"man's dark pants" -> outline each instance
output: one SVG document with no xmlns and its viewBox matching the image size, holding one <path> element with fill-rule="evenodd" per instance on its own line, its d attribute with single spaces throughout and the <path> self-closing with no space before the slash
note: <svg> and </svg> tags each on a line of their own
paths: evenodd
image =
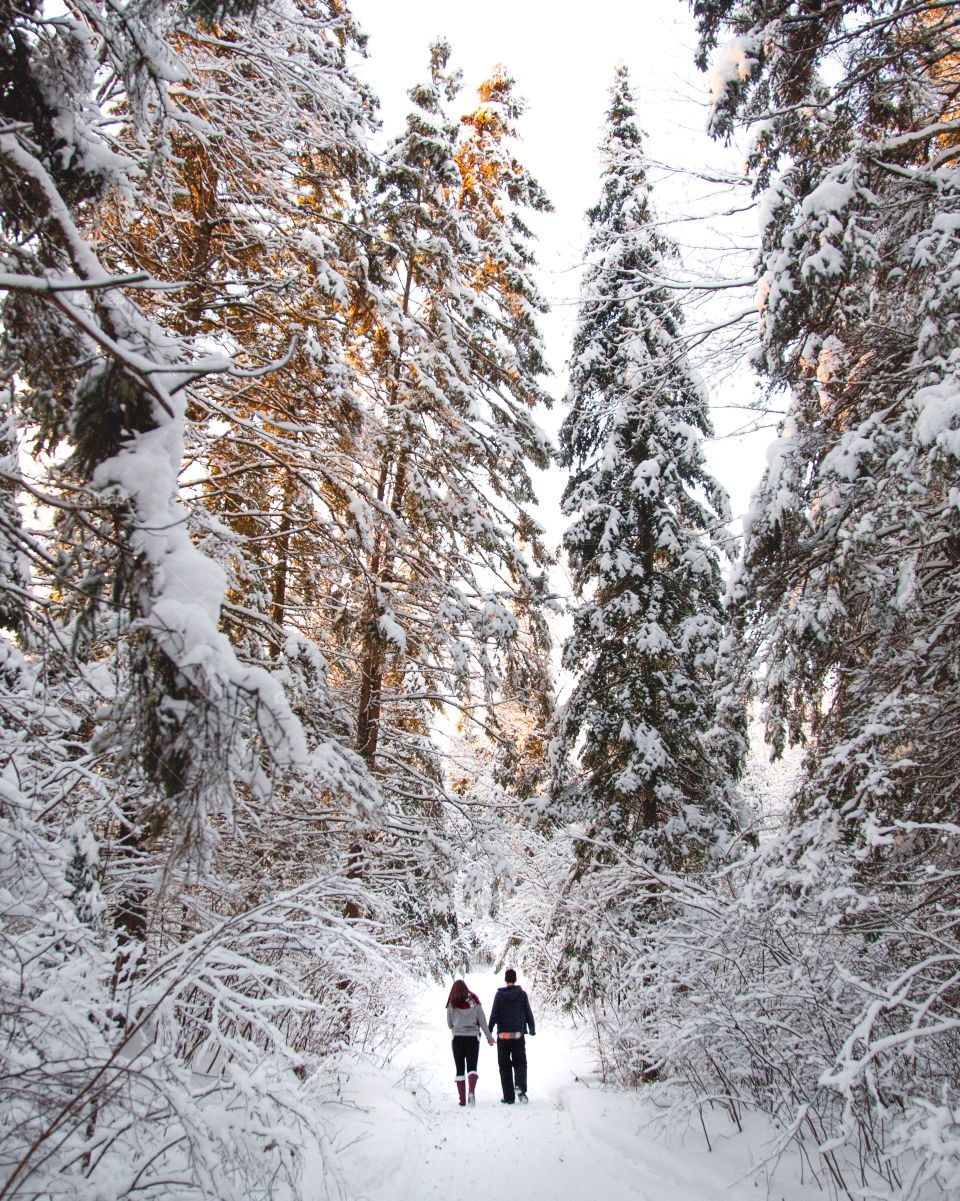
<svg viewBox="0 0 960 1201">
<path fill-rule="evenodd" d="M 504 1100 L 511 1102 L 515 1101 L 515 1092 L 527 1093 L 527 1062 L 525 1048 L 525 1037 L 507 1039 L 499 1038 L 497 1045 L 499 1070 Z"/>
</svg>

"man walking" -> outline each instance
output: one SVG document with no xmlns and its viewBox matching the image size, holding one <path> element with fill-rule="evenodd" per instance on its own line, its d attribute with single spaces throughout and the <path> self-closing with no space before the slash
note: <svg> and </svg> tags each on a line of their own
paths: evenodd
<svg viewBox="0 0 960 1201">
<path fill-rule="evenodd" d="M 498 1064 L 503 1094 L 502 1103 L 513 1104 L 518 1098 L 521 1103 L 527 1103 L 527 1065 L 525 1045 L 525 1033 L 535 1036 L 535 1022 L 527 995 L 516 983 L 517 975 L 512 968 L 505 971 L 505 987 L 499 988 L 495 996 L 489 1019 L 490 1031 L 497 1030 Z"/>
</svg>

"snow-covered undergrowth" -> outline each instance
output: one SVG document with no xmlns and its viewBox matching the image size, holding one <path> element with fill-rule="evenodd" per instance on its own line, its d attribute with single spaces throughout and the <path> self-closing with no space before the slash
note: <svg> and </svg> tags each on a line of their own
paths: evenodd
<svg viewBox="0 0 960 1201">
<path fill-rule="evenodd" d="M 33 706 L 24 692 L 19 713 L 30 718 L 30 753 L 10 738 L 0 784 L 0 911 L 4 932 L 0 980 L 0 1198 L 94 1201 L 136 1197 L 243 1199 L 298 1196 L 304 1155 L 325 1144 L 343 1046 L 383 1054 L 397 1030 L 399 985 L 391 972 L 386 905 L 377 912 L 329 847 L 327 864 L 309 858 L 319 849 L 302 842 L 299 883 L 253 897 L 254 882 L 213 895 L 195 885 L 179 887 L 173 901 L 162 894 L 164 860 L 140 854 L 132 865 L 103 837 L 111 811 L 100 790 L 95 764 L 78 755 L 44 757 L 72 733 L 62 711 Z M 158 915 L 145 941 L 132 941 L 115 908 L 132 920 L 149 895 Z M 103 867 L 110 855 L 122 885 L 110 887 Z M 219 858 L 222 867 L 231 843 L 224 837 Z M 348 919 L 347 913 L 364 903 L 364 914 Z"/>
<path fill-rule="evenodd" d="M 328 1106 L 336 1100 L 338 1049 L 349 1036 L 355 1046 L 382 1043 L 394 1026 L 396 983 L 389 985 L 394 1005 L 385 1012 L 370 963 L 380 959 L 369 937 L 347 929 L 337 909 L 345 894 L 334 881 L 328 894 L 316 883 L 219 923 L 147 963 L 131 963 L 112 934 L 77 921 L 76 899 L 64 886 L 67 851 L 38 841 L 14 819 L 3 823 L 3 909 L 17 940 L 6 939 L 0 974 L 0 1072 L 4 1101 L 0 1125 L 0 1197 L 101 1201 L 140 1196 L 215 1198 L 226 1201 L 283 1195 L 298 1196 L 303 1155 L 326 1142 Z M 38 890 L 46 895 L 40 918 L 31 907 Z"/>
<path fill-rule="evenodd" d="M 561 923 L 567 939 L 554 966 L 576 994 L 576 1007 L 592 1028 L 597 1060 L 606 1079 L 651 1091 L 692 1118 L 719 1110 L 744 1131 L 762 1119 L 771 1138 L 764 1156 L 802 1155 L 809 1177 L 828 1195 L 909 1198 L 954 1196 L 960 1186 L 960 1025 L 954 1013 L 959 960 L 942 891 L 954 874 L 950 866 L 957 829 L 874 829 L 873 846 L 897 842 L 900 870 L 896 879 L 870 871 L 871 847 L 850 837 L 839 815 L 827 812 L 770 838 L 742 861 L 694 879 L 673 876 L 627 854 L 565 892 L 559 879 L 541 924 Z M 589 925 L 589 914 L 603 913 L 606 921 Z M 540 946 L 549 961 L 550 941 Z"/>
<path fill-rule="evenodd" d="M 638 1089 L 681 1122 L 743 1130 L 762 1175 L 774 1164 L 802 1162 L 805 1181 L 826 1196 L 949 1197 L 960 1189 L 960 1025 L 956 1019 L 957 951 L 950 932 L 957 828 L 947 825 L 870 824 L 859 834 L 838 814 L 821 808 L 792 823 L 797 762 L 772 769 L 756 759 L 748 778 L 761 838 L 753 848 L 742 834 L 710 869 L 686 877 L 661 869 L 644 850 L 611 852 L 611 863 L 577 879 L 573 871 L 578 827 L 546 836 L 518 826 L 510 841 L 513 871 L 491 917 L 475 925 L 492 949 L 511 945 L 510 957 L 541 981 L 541 990 L 577 1013 L 599 1074 L 611 1084 Z"/>
</svg>

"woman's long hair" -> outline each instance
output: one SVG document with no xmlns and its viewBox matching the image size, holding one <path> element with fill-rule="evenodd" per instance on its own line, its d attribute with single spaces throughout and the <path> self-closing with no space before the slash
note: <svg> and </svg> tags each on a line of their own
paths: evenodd
<svg viewBox="0 0 960 1201">
<path fill-rule="evenodd" d="M 471 1004 L 478 1003 L 477 999 L 470 991 L 462 979 L 458 979 L 453 984 L 447 1002 L 447 1007 L 469 1008 Z"/>
</svg>

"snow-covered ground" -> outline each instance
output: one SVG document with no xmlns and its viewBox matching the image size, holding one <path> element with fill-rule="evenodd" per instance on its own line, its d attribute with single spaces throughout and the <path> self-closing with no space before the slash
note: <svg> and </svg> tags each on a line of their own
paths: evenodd
<svg viewBox="0 0 960 1201">
<path fill-rule="evenodd" d="M 383 1072 L 367 1068 L 352 1077 L 346 1095 L 352 1106 L 336 1112 L 335 1172 L 324 1172 L 320 1156 L 312 1167 L 306 1195 L 313 1201 L 342 1197 L 348 1201 L 489 1201 L 496 1196 L 524 1201 L 793 1201 L 813 1201 L 824 1197 L 815 1184 L 803 1182 L 793 1163 L 783 1163 L 772 1182 L 750 1170 L 764 1158 L 769 1132 L 762 1127 L 740 1134 L 717 1117 L 710 1124 L 711 1151 L 697 1119 L 691 1126 L 662 1118 L 649 1096 L 603 1087 L 592 1074 L 590 1050 L 570 1024 L 538 1010 L 536 990 L 528 987 L 538 1026 L 537 1036 L 528 1039 L 529 1105 L 502 1106 L 495 1049 L 481 1044 L 476 1108 L 459 1108 L 444 1007 L 448 987 L 428 986 L 411 1018 L 409 1041 Z M 500 978 L 476 973 L 466 980 L 488 1012 Z"/>
</svg>

